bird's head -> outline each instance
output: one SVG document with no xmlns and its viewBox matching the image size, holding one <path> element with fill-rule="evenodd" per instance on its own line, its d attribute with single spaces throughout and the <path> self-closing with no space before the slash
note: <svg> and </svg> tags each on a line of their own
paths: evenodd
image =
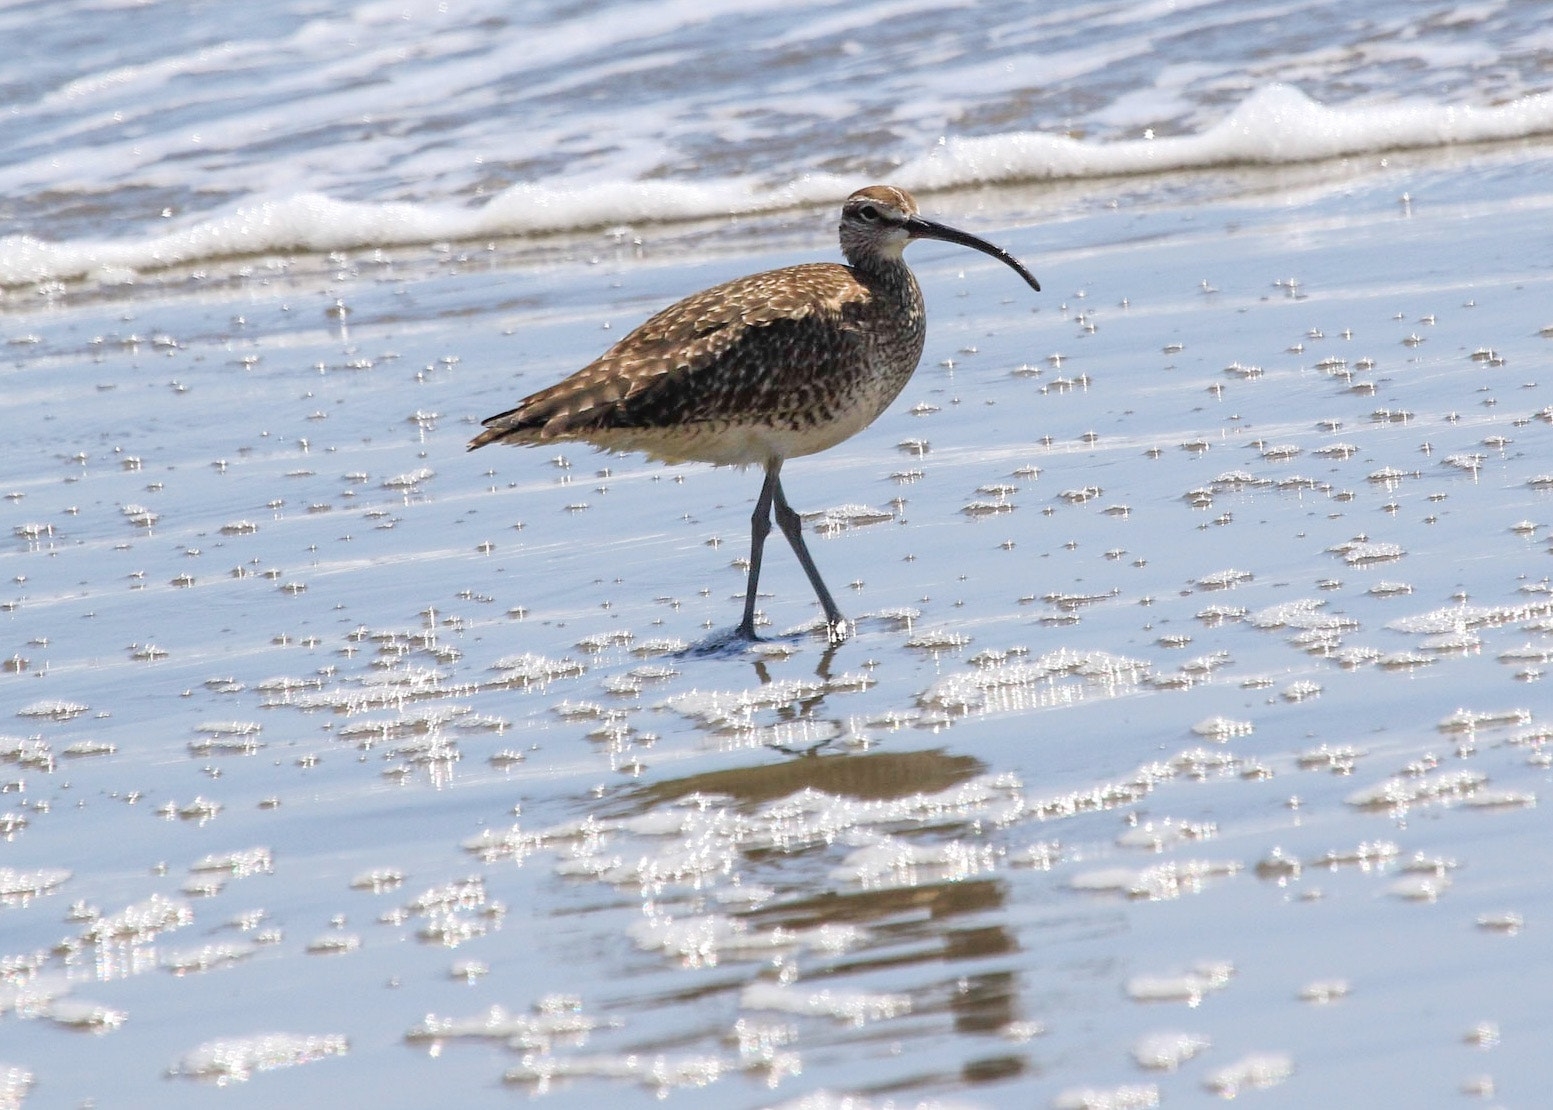
<svg viewBox="0 0 1553 1110">
<path fill-rule="evenodd" d="M 873 185 L 854 192 L 843 204 L 840 229 L 842 249 L 849 262 L 864 269 L 873 260 L 898 261 L 905 246 L 917 239 L 930 239 L 959 244 L 996 258 L 1012 268 L 1036 291 L 1040 290 L 1039 283 L 1020 262 L 1004 250 L 974 235 L 919 216 L 916 201 L 905 190 L 889 185 Z"/>
</svg>

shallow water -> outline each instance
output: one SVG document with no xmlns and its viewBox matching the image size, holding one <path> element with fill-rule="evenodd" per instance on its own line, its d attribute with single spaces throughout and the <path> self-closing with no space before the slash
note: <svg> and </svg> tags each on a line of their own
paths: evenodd
<svg viewBox="0 0 1553 1110">
<path fill-rule="evenodd" d="M 610 42 L 676 111 L 616 148 L 584 98 L 569 126 L 600 135 L 596 158 L 548 139 L 556 165 L 491 183 L 561 199 L 544 239 L 442 217 L 477 186 L 461 159 L 505 126 L 479 109 L 495 69 L 518 65 L 512 25 L 453 23 L 429 38 L 386 6 L 330 21 L 272 8 L 238 40 L 160 9 L 88 9 L 168 32 L 98 56 L 87 35 L 29 61 L 34 114 L 134 86 L 152 138 L 98 193 L 17 156 L 2 173 L 17 226 L 58 245 L 64 269 L 9 285 L 1 302 L 10 442 L 0 458 L 0 1105 L 374 1103 L 758 1106 L 1143 1106 L 1243 1093 L 1261 1106 L 1540 1104 L 1553 1077 L 1545 1061 L 1548 891 L 1553 425 L 1549 154 L 1534 138 L 1319 158 L 1329 137 L 1379 148 L 1408 125 L 1457 126 L 1456 106 L 1537 108 L 1546 38 L 1521 5 L 1377 6 L 1365 22 L 1334 21 L 1319 3 L 1284 7 L 1282 50 L 1255 54 L 1272 8 L 1095 4 L 953 24 L 875 99 L 861 61 L 839 113 L 857 121 L 917 86 L 882 138 L 851 138 L 799 168 L 791 121 L 740 138 L 690 110 L 730 84 L 675 61 L 741 18 L 796 67 L 790 84 L 731 86 L 750 120 L 814 76 L 812 43 L 851 41 L 840 9 L 662 8 L 660 29 L 612 25 L 610 9 L 532 9 L 583 86 L 608 88 Z M 929 346 L 916 379 L 872 429 L 783 475 L 855 637 L 828 649 L 802 572 L 775 543 L 761 575 L 768 642 L 755 651 L 693 651 L 738 619 L 756 475 L 562 450 L 462 450 L 480 419 L 577 367 L 675 296 L 751 270 L 834 256 L 834 201 L 893 160 L 929 174 L 935 121 L 954 114 L 967 147 L 923 210 L 1009 248 L 1043 281 L 1037 296 L 993 260 L 939 243 L 911 248 L 930 310 Z M 271 126 L 286 109 L 247 90 L 287 72 L 299 127 L 369 95 L 398 126 L 329 164 L 315 135 L 191 161 L 171 149 L 192 115 Z M 1071 124 L 1095 165 L 1139 157 L 1146 125 L 1188 144 L 1155 173 L 999 171 Z M 337 253 L 277 253 L 266 229 L 219 222 L 244 203 L 302 207 L 309 191 L 360 205 L 337 242 L 326 218 L 296 241 Z M 332 53 L 353 24 L 361 39 L 410 54 L 376 84 L 293 64 Z M 1067 87 L 989 76 L 1020 50 L 1072 68 Z M 922 11 L 877 5 L 847 12 L 922 49 Z M 204 195 L 166 220 L 132 212 L 147 182 Z M 759 186 L 709 162 L 646 179 L 700 144 L 736 152 Z M 441 141 L 412 90 L 459 71 Z M 600 199 L 635 194 L 648 218 L 594 219 Z M 68 87 L 49 59 L 71 49 L 94 82 Z M 1293 135 L 1290 158 L 1254 166 L 1257 141 Z M 207 78 L 233 94 L 160 110 Z M 1310 101 L 1243 95 L 1293 81 Z M 574 103 L 515 78 L 506 93 Z M 36 266 L 7 239 L 0 266 Z"/>
<path fill-rule="evenodd" d="M 743 0 L 683 4 L 366 1 L 322 11 L 309 1 L 252 7 L 69 0 L 0 10 L 0 32 L 36 47 L 11 60 L 7 116 L 0 120 L 0 294 L 80 280 L 119 282 L 172 265 L 279 250 L 348 250 L 829 207 L 864 181 L 884 177 L 915 190 L 1162 173 L 1202 166 L 1272 164 L 1553 135 L 1552 35 L 1536 6 L 1499 0 L 1469 5 L 1380 0 L 1358 14 L 1334 0 L 1092 0 L 1039 5 Z"/>
<path fill-rule="evenodd" d="M 328 1039 L 268 1044 L 273 1069 L 221 1098 L 506 1101 L 528 1089 L 561 1106 L 669 1092 L 688 1105 L 777 1105 L 829 1093 L 974 1105 L 1082 1104 L 1079 1091 L 1179 1099 L 1252 1077 L 1266 1105 L 1441 1103 L 1487 1075 L 1507 1106 L 1537 1101 L 1548 1018 L 1523 988 L 1547 963 L 1528 943 L 1545 915 L 1549 628 L 1548 439 L 1544 159 L 1515 147 L 1362 172 L 1201 180 L 1086 196 L 990 191 L 932 207 L 1029 259 L 1048 291 L 1036 299 L 993 262 L 934 244 L 913 248 L 934 321 L 924 368 L 876 427 L 825 456 L 788 467 L 793 502 L 844 521 L 862 504 L 888 519 L 834 530 L 812 546 L 859 633 L 834 651 L 802 631 L 815 606 L 785 550 L 768 560 L 766 650 L 705 656 L 679 650 L 736 619 L 753 476 L 565 451 L 461 451 L 475 419 L 578 364 L 653 304 L 723 276 L 823 253 L 830 215 L 816 212 L 805 249 L 768 251 L 757 227 L 703 260 L 670 237 L 581 239 L 544 260 L 514 249 L 347 256 L 167 278 L 131 293 L 67 298 L 12 322 L 8 383 L 16 429 L 7 467 L 7 987 L 5 1061 L 32 1073 L 37 1101 L 198 1099 L 196 1073 L 249 1066 L 210 1042 L 276 1033 Z M 1140 1067 L 1134 1053 L 1190 1054 L 1173 1070 Z"/>
</svg>

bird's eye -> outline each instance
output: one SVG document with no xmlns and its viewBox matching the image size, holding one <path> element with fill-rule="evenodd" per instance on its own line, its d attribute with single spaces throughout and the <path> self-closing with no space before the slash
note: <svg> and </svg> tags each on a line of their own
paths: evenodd
<svg viewBox="0 0 1553 1110">
<path fill-rule="evenodd" d="M 865 205 L 859 211 L 859 215 L 865 220 L 869 222 L 876 222 L 880 217 L 878 210 L 873 205 Z"/>
</svg>

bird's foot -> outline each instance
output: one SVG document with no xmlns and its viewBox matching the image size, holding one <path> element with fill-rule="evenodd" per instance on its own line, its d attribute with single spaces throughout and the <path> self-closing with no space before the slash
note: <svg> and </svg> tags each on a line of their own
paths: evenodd
<svg viewBox="0 0 1553 1110">
<path fill-rule="evenodd" d="M 677 653 L 680 658 L 717 656 L 734 657 L 739 656 L 755 643 L 761 642 L 760 638 L 748 632 L 741 625 L 716 630 Z"/>
<path fill-rule="evenodd" d="M 772 637 L 762 636 L 756 633 L 753 621 L 715 631 L 683 650 L 681 656 L 737 655 L 756 645 L 795 642 L 814 633 L 822 634 L 828 648 L 833 648 L 851 638 L 855 631 L 855 624 L 839 614 L 833 618 L 820 618 Z"/>
<path fill-rule="evenodd" d="M 856 630 L 855 623 L 837 613 L 836 614 L 813 619 L 801 625 L 789 628 L 780 638 L 785 639 L 798 639 L 817 634 L 822 635 L 828 647 L 834 647 L 850 639 Z"/>
</svg>

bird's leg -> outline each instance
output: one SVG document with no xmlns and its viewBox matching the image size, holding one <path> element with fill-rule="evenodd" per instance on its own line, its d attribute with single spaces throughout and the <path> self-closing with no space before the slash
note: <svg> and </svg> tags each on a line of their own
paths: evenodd
<svg viewBox="0 0 1553 1110">
<path fill-rule="evenodd" d="M 774 495 L 779 490 L 778 477 L 781 464 L 779 460 L 767 465 L 766 476 L 752 518 L 752 534 L 744 614 L 737 631 L 741 637 L 751 640 L 756 639 L 754 623 L 758 582 L 762 559 L 764 543 L 771 529 L 771 509 Z"/>
<path fill-rule="evenodd" d="M 824 612 L 830 637 L 834 643 L 846 637 L 846 621 L 826 587 L 803 539 L 800 516 L 787 502 L 778 477 L 779 463 L 777 468 L 768 471 L 768 485 L 772 486 L 776 523 L 788 540 L 810 581 Z"/>
</svg>

